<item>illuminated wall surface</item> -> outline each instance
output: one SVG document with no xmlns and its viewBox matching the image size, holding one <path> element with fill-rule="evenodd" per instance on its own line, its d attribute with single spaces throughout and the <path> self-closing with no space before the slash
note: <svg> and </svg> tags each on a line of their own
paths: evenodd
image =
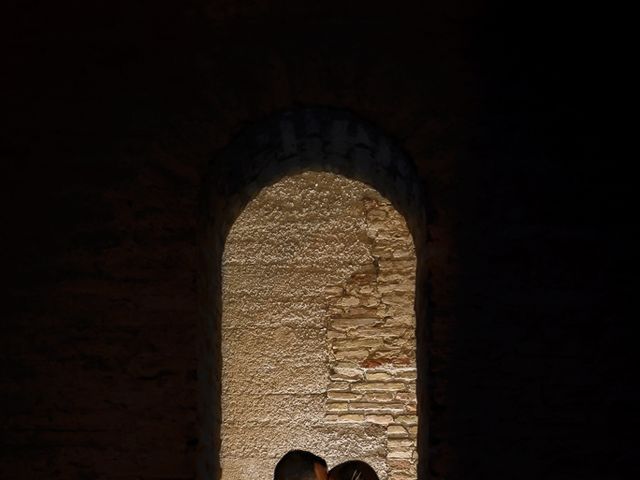
<svg viewBox="0 0 640 480">
<path fill-rule="evenodd" d="M 366 185 L 331 173 L 309 172 L 286 178 L 262 190 L 237 219 L 228 236 L 223 259 L 223 320 L 222 441 L 221 460 L 223 480 L 271 480 L 275 463 L 286 451 L 296 448 L 309 450 L 325 458 L 330 467 L 347 459 L 362 459 L 372 464 L 382 479 L 416 480 L 417 452 L 415 333 L 414 298 L 416 261 L 412 239 L 403 218 L 384 197 Z"/>
</svg>

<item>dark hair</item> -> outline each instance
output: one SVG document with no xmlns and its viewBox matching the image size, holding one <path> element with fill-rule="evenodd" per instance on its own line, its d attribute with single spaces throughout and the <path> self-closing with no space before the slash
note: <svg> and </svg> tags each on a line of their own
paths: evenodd
<svg viewBox="0 0 640 480">
<path fill-rule="evenodd" d="M 327 468 L 327 465 L 324 459 L 310 452 L 301 450 L 291 450 L 282 457 L 277 464 L 274 471 L 274 480 L 315 480 L 315 463 Z"/>
<path fill-rule="evenodd" d="M 344 462 L 332 468 L 329 474 L 329 480 L 380 480 L 374 469 L 366 462 L 357 460 L 350 461 Z"/>
</svg>

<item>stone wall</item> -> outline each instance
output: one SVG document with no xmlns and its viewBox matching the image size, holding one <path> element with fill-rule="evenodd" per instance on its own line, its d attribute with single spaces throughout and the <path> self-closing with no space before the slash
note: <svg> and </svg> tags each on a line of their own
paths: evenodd
<svg viewBox="0 0 640 480">
<path fill-rule="evenodd" d="M 333 422 L 368 422 L 386 426 L 386 467 L 390 479 L 415 479 L 417 459 L 416 441 L 417 437 L 415 315 L 414 311 L 416 258 L 412 240 L 403 218 L 388 201 L 378 195 L 367 192 L 363 200 L 364 225 L 370 254 L 370 261 L 350 275 L 348 279 L 327 289 L 327 298 L 329 307 L 328 336 L 331 348 L 330 357 L 331 370 L 326 419 Z"/>
<path fill-rule="evenodd" d="M 229 233 L 223 259 L 222 382 L 222 475 L 223 480 L 270 479 L 277 459 L 290 448 L 310 449 L 327 459 L 329 466 L 356 457 L 370 462 L 384 479 L 416 479 L 416 440 L 417 432 L 414 292 L 415 286 L 415 252 L 405 221 L 387 200 L 366 184 L 328 173 L 308 172 L 285 179 L 265 189 L 246 207 Z"/>
<path fill-rule="evenodd" d="M 349 111 L 343 151 L 323 132 L 305 131 L 297 120 L 285 146 L 296 145 L 299 168 L 322 167 L 362 181 L 384 177 L 375 187 L 408 219 L 417 251 L 417 326 L 420 480 L 551 480 L 639 478 L 636 450 L 639 391 L 632 366 L 637 363 L 635 284 L 631 269 L 637 248 L 632 214 L 638 190 L 623 164 L 630 156 L 614 153 L 619 142 L 604 135 L 624 125 L 613 111 L 625 80 L 619 72 L 620 36 L 595 34 L 608 25 L 605 8 L 556 1 L 551 8 L 499 1 L 341 2 L 206 1 L 3 2 L 3 57 L 0 143 L 3 293 L 0 345 L 0 477 L 4 480 L 195 480 L 218 480 L 220 337 L 220 263 L 226 222 L 236 218 L 237 192 L 251 191 L 258 170 L 270 181 L 290 171 L 281 166 L 292 150 L 261 160 L 276 148 L 234 141 L 250 128 L 274 144 L 282 135 L 269 118 L 310 106 L 327 106 L 330 119 L 341 122 Z M 427 218 L 410 221 L 419 204 L 403 208 L 385 188 L 402 159 L 360 154 L 380 151 L 378 137 L 400 148 L 413 169 L 397 182 L 404 193 L 411 182 L 424 184 L 429 206 Z M 366 123 L 381 133 L 364 143 L 357 131 Z M 245 160 L 244 176 L 227 176 L 228 166 Z M 336 151 L 362 169 L 339 168 Z M 215 225 L 205 242 L 199 222 Z M 321 139 L 316 162 L 307 152 Z M 205 216 L 200 197 L 212 197 Z"/>
</svg>

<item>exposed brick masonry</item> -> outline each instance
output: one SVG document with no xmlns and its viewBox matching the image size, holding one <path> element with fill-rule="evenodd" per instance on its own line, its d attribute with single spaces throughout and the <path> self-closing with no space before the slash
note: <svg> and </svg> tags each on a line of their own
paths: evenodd
<svg viewBox="0 0 640 480">
<path fill-rule="evenodd" d="M 388 201 L 377 195 L 362 199 L 367 237 L 371 247 L 371 262 L 355 272 L 343 283 L 329 287 L 326 291 L 329 308 L 328 336 L 331 347 L 331 375 L 327 395 L 326 420 L 338 422 L 371 422 L 386 426 L 387 440 L 386 462 L 390 479 L 416 479 L 417 452 L 416 448 L 417 426 L 415 385 L 416 380 L 414 299 L 415 295 L 415 254 L 412 239 L 404 220 Z"/>
</svg>

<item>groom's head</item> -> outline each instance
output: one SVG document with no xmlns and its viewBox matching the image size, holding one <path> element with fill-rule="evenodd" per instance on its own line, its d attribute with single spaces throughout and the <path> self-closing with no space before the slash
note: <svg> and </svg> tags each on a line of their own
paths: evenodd
<svg viewBox="0 0 640 480">
<path fill-rule="evenodd" d="M 274 480 L 327 480 L 327 464 L 323 459 L 307 451 L 299 450 L 292 450 L 285 454 L 276 465 L 274 473 Z"/>
</svg>

